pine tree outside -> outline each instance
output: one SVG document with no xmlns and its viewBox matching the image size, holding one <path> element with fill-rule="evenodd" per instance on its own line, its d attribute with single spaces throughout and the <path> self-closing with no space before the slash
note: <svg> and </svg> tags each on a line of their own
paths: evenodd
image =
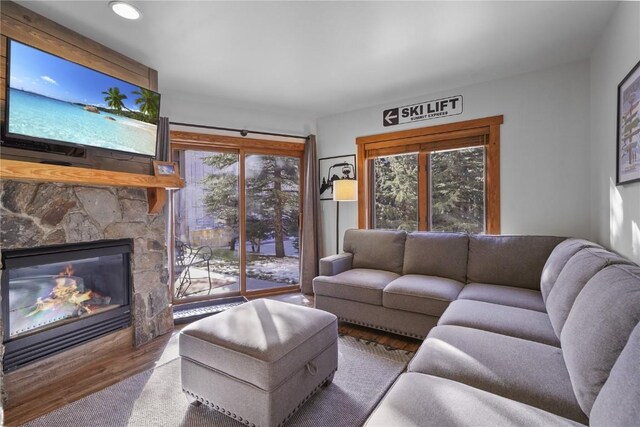
<svg viewBox="0 0 640 427">
<path fill-rule="evenodd" d="M 439 231 L 481 233 L 485 232 L 485 148 L 480 146 L 467 148 L 428 153 L 429 191 L 427 222 L 431 231 Z M 427 194 L 419 194 L 419 182 L 418 153 L 411 153 L 373 158 L 373 228 L 415 231 L 419 229 L 419 200 Z"/>
<path fill-rule="evenodd" d="M 440 231 L 481 233 L 485 232 L 485 194 L 484 147 L 479 147 L 468 148 L 430 153 L 430 207 L 431 213 L 430 218 L 432 231 Z"/>
<path fill-rule="evenodd" d="M 409 231 L 416 231 L 418 227 L 418 153 L 391 156 L 374 158 L 374 228 L 383 229 L 393 229 Z"/>
</svg>

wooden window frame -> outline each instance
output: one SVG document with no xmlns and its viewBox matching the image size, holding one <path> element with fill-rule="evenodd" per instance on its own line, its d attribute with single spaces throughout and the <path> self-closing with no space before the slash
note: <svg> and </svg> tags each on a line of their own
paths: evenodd
<svg viewBox="0 0 640 427">
<path fill-rule="evenodd" d="M 419 198 L 419 230 L 428 230 L 428 195 L 429 187 L 427 170 L 428 153 L 434 151 L 478 146 L 478 143 L 470 144 L 471 138 L 483 137 L 483 144 L 486 150 L 485 171 L 485 221 L 487 234 L 500 234 L 501 225 L 500 214 L 500 126 L 503 122 L 503 115 L 495 116 L 427 127 L 360 137 L 356 138 L 358 176 L 365 178 L 358 180 L 358 228 L 372 228 L 373 176 L 372 160 L 376 157 L 409 153 L 419 153 L 419 194 L 427 196 Z"/>
<path fill-rule="evenodd" d="M 245 220 L 246 216 L 245 205 L 245 161 L 247 155 L 276 155 L 299 158 L 300 189 L 299 196 L 299 216 L 300 244 L 302 248 L 302 227 L 305 173 L 304 162 L 304 152 L 305 144 L 293 142 L 241 137 L 184 131 L 171 130 L 170 135 L 170 152 L 173 159 L 174 152 L 182 150 L 194 150 L 231 153 L 238 154 L 239 168 L 238 180 L 239 186 L 239 261 L 240 265 L 239 284 L 239 291 L 235 291 L 213 295 L 199 296 L 176 299 L 174 290 L 175 282 L 173 267 L 175 246 L 172 241 L 169 245 L 170 273 L 172 298 L 173 304 L 178 304 L 243 295 L 252 298 L 293 292 L 300 289 L 300 283 L 262 290 L 246 291 L 246 230 Z M 174 233 L 173 200 L 170 201 L 170 237 L 173 241 Z"/>
</svg>

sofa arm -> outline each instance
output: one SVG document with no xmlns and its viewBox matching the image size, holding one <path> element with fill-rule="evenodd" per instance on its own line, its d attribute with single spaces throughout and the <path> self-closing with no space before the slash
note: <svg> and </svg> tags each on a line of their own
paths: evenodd
<svg viewBox="0 0 640 427">
<path fill-rule="evenodd" d="M 350 270 L 352 267 L 353 254 L 349 253 L 343 253 L 339 254 L 330 256 L 320 259 L 319 272 L 320 276 L 333 276 L 345 271 Z"/>
</svg>

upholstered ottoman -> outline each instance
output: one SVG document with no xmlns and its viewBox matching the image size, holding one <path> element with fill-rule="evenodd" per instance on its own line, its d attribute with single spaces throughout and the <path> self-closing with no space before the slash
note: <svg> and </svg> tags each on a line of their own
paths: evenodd
<svg viewBox="0 0 640 427">
<path fill-rule="evenodd" d="M 191 403 L 197 405 L 203 403 L 247 425 L 264 427 L 282 425 L 320 386 L 330 383 L 337 368 L 337 317 L 323 311 L 276 301 L 260 299 L 249 302 L 191 324 L 182 330 L 179 337 L 179 349 L 181 361 L 182 388 Z"/>
</svg>

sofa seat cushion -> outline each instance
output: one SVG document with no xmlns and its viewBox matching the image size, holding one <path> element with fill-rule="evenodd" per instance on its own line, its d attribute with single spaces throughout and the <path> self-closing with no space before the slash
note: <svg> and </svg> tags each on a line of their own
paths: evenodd
<svg viewBox="0 0 640 427">
<path fill-rule="evenodd" d="M 566 418 L 586 424 L 589 421 L 577 402 L 560 348 L 485 331 L 457 326 L 446 325 L 432 329 L 408 367 L 408 371 L 422 373 L 449 379 L 545 410 Z"/>
<path fill-rule="evenodd" d="M 437 426 L 541 426 L 580 426 L 581 424 L 531 406 L 454 381 L 433 376 L 416 373 L 406 373 L 401 375 L 366 422 L 364 426 L 375 427 L 404 426 L 408 427 Z"/>
<path fill-rule="evenodd" d="M 547 314 L 531 310 L 479 301 L 467 300 L 458 300 L 453 302 L 440 318 L 438 325 L 450 325 L 461 326 L 478 329 L 524 339 L 558 347 L 560 347 L 560 340 L 556 335 Z"/>
<path fill-rule="evenodd" d="M 394 280 L 398 278 L 398 274 L 387 271 L 361 268 L 355 268 L 341 273 L 334 276 L 318 276 L 313 281 L 314 292 L 319 295 L 329 296 L 376 305 L 382 305 L 382 292 L 385 287 Z"/>
<path fill-rule="evenodd" d="M 440 316 L 447 308 L 452 300 L 454 301 L 464 285 L 460 282 L 450 279 L 440 277 L 409 274 L 400 277 L 386 286 L 383 292 L 383 306 L 396 309 L 436 316 Z"/>
<path fill-rule="evenodd" d="M 522 308 L 542 312 L 547 312 L 542 297 L 541 292 L 529 289 L 491 284 L 481 283 L 468 283 L 458 296 L 458 299 L 464 299 L 480 301 Z"/>
</svg>

